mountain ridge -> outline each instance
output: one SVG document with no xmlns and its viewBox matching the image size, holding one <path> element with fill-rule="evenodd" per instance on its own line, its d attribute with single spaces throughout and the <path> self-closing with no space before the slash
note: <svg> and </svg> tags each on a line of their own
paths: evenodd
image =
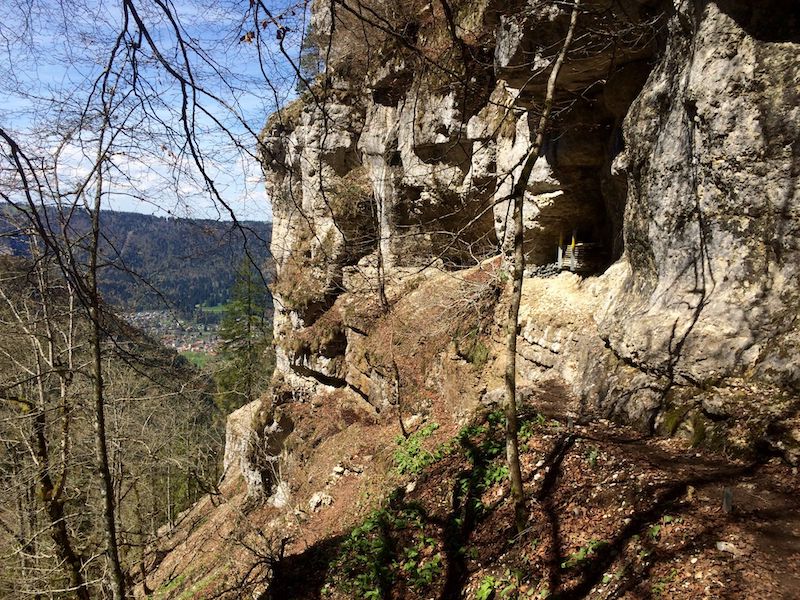
<svg viewBox="0 0 800 600">
<path fill-rule="evenodd" d="M 267 221 L 242 221 L 232 222 L 151 215 L 132 212 L 110 210 L 101 212 L 101 227 L 105 240 L 103 247 L 106 265 L 101 271 L 101 291 L 106 301 L 119 308 L 130 311 L 173 308 L 187 315 L 198 305 L 214 306 L 227 302 L 238 264 L 248 257 L 261 269 L 267 280 L 272 223 Z M 0 208 L 0 254 L 23 255 L 28 253 L 26 235 L 14 226 L 13 209 L 8 205 Z M 73 216 L 69 226 L 78 232 L 89 230 L 89 216 L 81 211 Z M 57 224 L 57 212 L 54 207 L 50 212 Z"/>
</svg>

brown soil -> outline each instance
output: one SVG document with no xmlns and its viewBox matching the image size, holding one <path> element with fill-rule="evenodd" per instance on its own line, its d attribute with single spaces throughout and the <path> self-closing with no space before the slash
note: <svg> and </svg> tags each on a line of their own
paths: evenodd
<svg viewBox="0 0 800 600">
<path fill-rule="evenodd" d="M 427 421 L 442 424 L 422 445 L 428 450 L 448 448 L 437 461 L 418 474 L 401 476 L 392 468 L 399 430 L 396 414 L 377 417 L 366 411 L 340 410 L 347 403 L 332 396 L 318 403 L 285 405 L 297 425 L 293 464 L 287 465 L 286 479 L 293 482 L 290 507 L 248 506 L 242 480 L 228 480 L 219 496 L 199 502 L 149 555 L 146 591 L 139 582 L 137 596 L 156 590 L 155 598 L 227 598 L 258 597 L 272 578 L 269 598 L 277 600 L 329 598 L 335 600 L 365 597 L 369 587 L 386 599 L 531 598 L 800 599 L 800 483 L 796 470 L 774 458 L 753 462 L 738 461 L 704 449 L 692 448 L 683 440 L 645 437 L 631 430 L 603 421 L 571 427 L 563 413 L 568 401 L 553 390 L 533 393 L 522 424 L 522 463 L 530 509 L 529 527 L 519 536 L 512 528 L 513 516 L 504 476 L 496 474 L 503 465 L 502 428 L 498 418 L 483 418 L 457 440 L 457 427 L 437 402 Z M 387 543 L 379 553 L 368 548 L 348 563 L 347 550 L 352 531 L 382 507 L 387 518 L 380 534 Z M 365 563 L 380 575 L 377 588 L 353 584 Z M 322 490 L 332 498 L 330 506 L 308 507 L 309 497 Z M 424 540 L 415 564 L 405 562 L 419 540 Z M 726 489 L 733 499 L 730 513 L 722 509 Z M 494 595 L 483 594 L 493 581 Z"/>
<path fill-rule="evenodd" d="M 746 464 L 688 446 L 683 441 L 647 438 L 606 422 L 569 429 L 563 421 L 539 420 L 524 447 L 523 465 L 530 501 L 529 527 L 519 536 L 510 527 L 513 517 L 505 483 L 461 493 L 457 483 L 476 468 L 460 450 L 432 465 L 418 478 L 414 492 L 398 494 L 387 506 L 398 514 L 410 508 L 422 516 L 422 530 L 436 542 L 426 554 L 440 553 L 444 560 L 435 580 L 429 585 L 412 585 L 396 565 L 412 535 L 406 526 L 389 533 L 396 555 L 387 557 L 388 584 L 382 588 L 386 599 L 476 598 L 477 589 L 492 576 L 497 583 L 495 598 L 792 598 L 800 598 L 800 486 L 795 469 L 774 460 Z M 337 560 L 343 536 L 326 538 L 281 562 L 273 589 L 275 598 L 358 598 L 344 580 Z M 462 507 L 479 498 L 486 509 L 470 512 Z M 732 511 L 723 511 L 724 490 L 732 492 Z M 338 508 L 334 505 L 325 517 L 329 523 Z"/>
</svg>

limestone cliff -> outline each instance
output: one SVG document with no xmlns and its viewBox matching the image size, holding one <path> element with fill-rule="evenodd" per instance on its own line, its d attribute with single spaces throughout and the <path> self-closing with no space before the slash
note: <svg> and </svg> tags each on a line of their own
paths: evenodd
<svg viewBox="0 0 800 600">
<path fill-rule="evenodd" d="M 797 7 L 792 1 L 698 0 L 595 0 L 584 3 L 576 42 L 558 84 L 556 113 L 527 189 L 525 204 L 525 243 L 528 268 L 520 327 L 520 373 L 523 389 L 558 385 L 570 392 L 569 410 L 579 418 L 608 417 L 631 422 L 648 431 L 684 432 L 742 446 L 765 439 L 791 454 L 798 439 L 796 403 L 800 382 L 800 286 L 800 147 L 800 27 Z M 278 360 L 267 425 L 285 403 L 311 401 L 332 391 L 371 418 L 425 411 L 444 401 L 457 415 L 498 399 L 496 344 L 504 277 L 498 256 L 504 241 L 508 194 L 528 150 L 550 65 L 566 29 L 570 5 L 533 0 L 511 4 L 487 0 L 455 3 L 450 15 L 431 14 L 430 4 L 412 4 L 396 32 L 353 26 L 354 16 L 317 5 L 314 14 L 317 43 L 328 53 L 328 71 L 293 105 L 271 117 L 263 133 L 263 164 L 274 213 L 272 251 L 277 264 L 275 331 Z M 449 387 L 454 361 L 479 367 L 471 388 L 455 401 Z M 588 253 L 579 269 L 566 258 L 561 267 L 552 263 L 578 248 Z"/>
</svg>

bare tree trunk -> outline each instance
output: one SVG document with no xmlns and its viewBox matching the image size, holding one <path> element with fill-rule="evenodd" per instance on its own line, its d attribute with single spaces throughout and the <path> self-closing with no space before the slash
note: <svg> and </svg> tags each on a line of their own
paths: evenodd
<svg viewBox="0 0 800 600">
<path fill-rule="evenodd" d="M 35 580 L 36 575 L 35 560 L 37 548 L 36 527 L 36 513 L 34 499 L 36 495 L 35 483 L 23 483 L 23 489 L 16 495 L 17 531 L 0 517 L 0 528 L 17 542 L 19 555 L 21 556 L 21 577 L 14 581 L 12 591 L 21 596 L 26 590 L 26 582 Z M 17 454 L 10 449 L 10 445 L 6 442 L 3 449 L 12 457 L 11 468 L 14 481 L 25 481 L 23 468 Z M 36 591 L 33 596 L 38 600 L 42 595 Z"/>
<path fill-rule="evenodd" d="M 513 246 L 512 295 L 507 319 L 506 334 L 506 367 L 504 380 L 505 384 L 506 400 L 504 408 L 505 416 L 506 457 L 515 512 L 515 523 L 518 531 L 524 529 L 527 518 L 519 456 L 516 390 L 516 356 L 518 317 L 521 300 L 524 266 L 522 210 L 523 195 L 514 197 L 513 218 L 514 233 Z"/>
<path fill-rule="evenodd" d="M 99 146 L 98 173 L 92 216 L 92 234 L 89 261 L 89 314 L 91 322 L 90 341 L 92 356 L 95 444 L 95 458 L 100 479 L 100 489 L 103 506 L 102 512 L 107 555 L 110 562 L 112 593 L 114 600 L 123 600 L 125 596 L 125 581 L 119 557 L 114 506 L 114 489 L 109 464 L 105 417 L 105 400 L 102 358 L 101 304 L 98 286 L 98 260 L 100 236 L 100 212 L 103 189 L 102 165 L 103 137 L 102 132 Z"/>
<path fill-rule="evenodd" d="M 512 222 L 513 228 L 513 243 L 506 248 L 512 267 L 512 295 L 507 318 L 506 334 L 505 404 L 504 409 L 506 420 L 506 455 L 515 513 L 515 524 L 519 532 L 523 530 L 527 520 L 527 515 L 519 457 L 516 390 L 516 355 L 518 323 L 522 292 L 525 261 L 524 250 L 523 212 L 524 196 L 532 170 L 541 150 L 553 103 L 557 80 L 570 46 L 574 37 L 581 0 L 574 0 L 568 33 L 554 64 L 548 80 L 545 102 L 536 131 L 536 137 L 523 165 L 522 171 L 512 190 L 513 210 Z"/>
<path fill-rule="evenodd" d="M 79 600 L 89 600 L 90 596 L 81 572 L 81 562 L 71 545 L 67 528 L 63 502 L 56 500 L 46 502 L 47 513 L 51 523 L 51 537 L 55 544 L 58 557 L 63 563 L 68 575 L 69 585 Z"/>
<path fill-rule="evenodd" d="M 390 329 L 390 338 L 389 345 L 393 382 L 393 393 L 397 411 L 399 427 L 404 438 L 408 438 L 409 434 L 403 420 L 403 410 L 401 392 L 400 372 L 395 358 L 394 347 L 394 321 L 389 318 L 390 306 L 386 292 L 386 276 L 384 256 L 383 252 L 382 227 L 383 202 L 373 196 L 374 201 L 373 206 L 377 232 L 376 252 L 377 256 L 377 274 L 378 294 L 383 316 L 387 318 Z"/>
<path fill-rule="evenodd" d="M 46 439 L 46 423 L 44 409 L 39 409 L 33 418 L 33 438 L 32 443 L 35 450 L 38 466 L 38 493 L 45 507 L 49 519 L 51 537 L 55 545 L 57 554 L 67 575 L 70 587 L 80 600 L 89 600 L 90 596 L 85 584 L 81 571 L 82 564 L 80 559 L 74 550 L 67 528 L 66 518 L 63 501 L 59 496 L 59 490 L 54 484 L 50 475 L 50 464 L 48 447 Z"/>
<path fill-rule="evenodd" d="M 63 494 L 67 478 L 70 430 L 69 424 L 71 419 L 67 398 L 67 376 L 62 372 L 58 372 L 61 412 L 61 473 L 55 474 L 48 437 L 48 417 L 52 399 L 46 384 L 48 373 L 59 367 L 56 359 L 55 340 L 61 335 L 69 348 L 66 368 L 71 368 L 72 328 L 56 333 L 55 320 L 50 311 L 47 298 L 49 281 L 46 275 L 47 266 L 43 256 L 37 253 L 36 246 L 31 244 L 31 255 L 37 259 L 34 266 L 41 304 L 36 308 L 41 311 L 43 332 L 39 330 L 35 322 L 25 322 L 25 315 L 31 316 L 26 309 L 12 310 L 22 329 L 28 336 L 34 361 L 33 371 L 37 401 L 23 401 L 32 410 L 29 446 L 36 469 L 33 490 L 45 509 L 50 536 L 53 541 L 60 568 L 65 572 L 71 590 L 79 600 L 89 600 L 90 596 L 82 572 L 83 562 L 75 549 L 68 529 Z M 33 507 L 30 503 L 27 508 L 29 521 L 27 541 L 21 546 L 24 561 L 28 564 L 30 556 L 34 556 L 36 543 Z M 0 290 L 0 294 L 11 308 L 13 302 Z"/>
</svg>

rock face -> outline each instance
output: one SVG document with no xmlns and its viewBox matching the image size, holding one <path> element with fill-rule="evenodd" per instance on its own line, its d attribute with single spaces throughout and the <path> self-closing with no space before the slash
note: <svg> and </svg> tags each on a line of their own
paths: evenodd
<svg viewBox="0 0 800 600">
<path fill-rule="evenodd" d="M 593 0 L 579 17 L 578 43 L 568 56 L 556 95 L 556 112 L 527 188 L 524 211 L 526 260 L 534 267 L 555 263 L 560 249 L 574 240 L 597 250 L 595 273 L 526 282 L 520 334 L 520 376 L 529 382 L 561 381 L 573 393 L 582 414 L 620 418 L 650 430 L 664 424 L 675 407 L 698 418 L 732 419 L 709 390 L 750 387 L 754 414 L 773 397 L 783 417 L 791 416 L 800 385 L 800 286 L 800 28 L 796 4 L 788 0 L 754 3 L 743 0 Z M 496 257 L 505 241 L 510 191 L 529 150 L 550 65 L 563 39 L 570 13 L 568 4 L 532 0 L 512 6 L 497 2 L 456 3 L 454 29 L 461 45 L 446 37 L 447 57 L 472 56 L 453 78 L 453 61 L 432 66 L 407 48 L 374 32 L 381 60 L 361 65 L 346 27 L 333 28 L 324 6 L 316 6 L 317 31 L 336 59 L 321 84 L 269 120 L 262 135 L 264 170 L 274 213 L 272 250 L 277 264 L 275 338 L 279 348 L 273 405 L 340 390 L 377 415 L 399 399 L 407 382 L 393 333 L 383 325 L 421 281 L 447 281 L 456 274 L 502 289 Z M 424 57 L 449 33 L 422 7 L 411 36 Z M 501 302 L 484 304 L 473 334 L 489 349 L 503 313 Z M 477 342 L 464 351 L 459 322 L 451 327 L 458 357 L 475 357 Z M 444 286 L 432 284 L 417 305 L 422 312 Z M 485 380 L 501 369 L 489 351 Z M 427 383 L 442 372 L 431 363 Z"/>
<path fill-rule="evenodd" d="M 279 463 L 286 438 L 292 433 L 293 423 L 287 417 L 270 413 L 265 416 L 262 412 L 264 407 L 260 401 L 253 401 L 233 412 L 227 417 L 222 481 L 240 475 L 246 483 L 248 499 L 259 501 L 268 497 L 275 505 L 284 502 L 285 490 L 285 482 L 281 481 Z"/>
<path fill-rule="evenodd" d="M 706 3 L 678 3 L 676 15 L 669 21 L 669 38 L 663 55 L 625 119 L 626 157 L 618 161 L 630 184 L 625 221 L 626 256 L 631 268 L 616 306 L 603 320 L 604 335 L 614 349 L 627 360 L 662 369 L 667 376 L 698 384 L 741 373 L 797 388 L 800 376 L 797 361 L 799 288 L 800 192 L 798 185 L 800 115 L 800 63 L 798 59 L 797 8 L 776 1 L 754 7 L 749 3 L 724 0 Z M 787 28 L 794 18 L 793 34 Z"/>
<path fill-rule="evenodd" d="M 260 469 L 256 468 L 249 458 L 255 435 L 253 428 L 253 421 L 260 407 L 260 402 L 252 402 L 235 411 L 228 416 L 226 424 L 226 432 L 225 449 L 223 463 L 223 479 L 234 474 L 241 474 L 245 481 L 249 492 L 255 495 L 261 495 L 265 492 L 263 485 Z"/>
</svg>

